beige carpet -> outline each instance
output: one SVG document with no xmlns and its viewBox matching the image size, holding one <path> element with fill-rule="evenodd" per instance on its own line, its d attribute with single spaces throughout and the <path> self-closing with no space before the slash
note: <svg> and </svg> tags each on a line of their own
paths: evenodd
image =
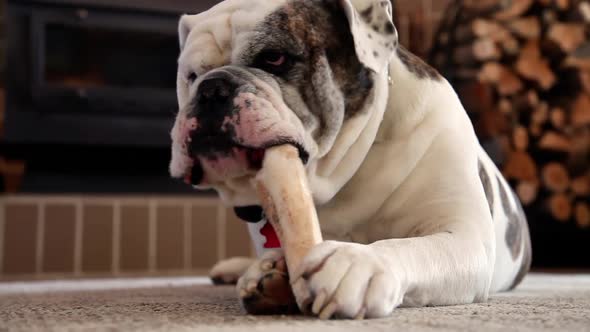
<svg viewBox="0 0 590 332">
<path fill-rule="evenodd" d="M 493 296 L 488 303 L 448 307 L 398 309 L 391 318 L 366 321 L 322 321 L 301 317 L 253 317 L 244 315 L 236 301 L 232 287 L 212 287 L 204 279 L 195 278 L 114 280 L 29 283 L 0 283 L 0 331 L 61 331 L 84 330 L 135 331 L 248 331 L 261 332 L 302 331 L 306 332 L 359 331 L 590 331 L 590 275 L 555 275 L 535 274 L 528 277 L 523 285 L 513 292 Z"/>
</svg>

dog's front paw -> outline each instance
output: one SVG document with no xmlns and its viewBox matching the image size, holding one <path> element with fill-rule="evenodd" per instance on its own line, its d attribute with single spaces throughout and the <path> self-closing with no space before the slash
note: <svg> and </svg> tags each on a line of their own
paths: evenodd
<svg viewBox="0 0 590 332">
<path fill-rule="evenodd" d="M 251 258 L 243 257 L 236 257 L 218 262 L 210 271 L 210 277 L 213 283 L 217 285 L 235 285 L 238 280 L 253 263 L 255 260 Z"/>
<path fill-rule="evenodd" d="M 299 312 L 289 281 L 289 277 L 284 255 L 282 250 L 274 250 L 265 253 L 260 260 L 254 262 L 246 272 L 239 280 L 237 286 L 239 297 L 243 307 L 248 313 L 258 315 L 285 314 L 290 314 Z"/>
<path fill-rule="evenodd" d="M 303 310 L 318 316 L 323 319 L 336 318 L 352 318 L 356 319 L 385 317 L 390 315 L 396 307 L 400 305 L 404 294 L 399 280 L 373 248 L 365 245 L 330 241 L 326 241 L 313 249 L 305 259 L 294 278 L 294 290 L 300 305 Z"/>
</svg>

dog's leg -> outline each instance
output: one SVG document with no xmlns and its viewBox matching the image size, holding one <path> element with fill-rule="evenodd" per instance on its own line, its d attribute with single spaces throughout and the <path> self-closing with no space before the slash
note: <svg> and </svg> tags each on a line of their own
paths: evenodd
<svg viewBox="0 0 590 332">
<path fill-rule="evenodd" d="M 238 280 L 256 260 L 252 258 L 244 257 L 235 257 L 229 259 L 223 260 L 217 263 L 210 271 L 209 275 L 214 284 L 219 285 L 227 285 L 236 284 Z"/>
<path fill-rule="evenodd" d="M 307 294 L 297 294 L 299 303 L 303 305 L 303 310 L 308 310 L 324 319 L 333 317 L 350 318 L 376 318 L 389 316 L 397 306 L 449 305 L 485 301 L 488 296 L 493 268 L 494 254 L 494 246 L 486 247 L 477 232 L 454 229 L 420 237 L 385 240 L 368 245 L 329 241 L 325 242 L 314 248 L 304 261 L 300 270 L 292 276 L 294 282 L 306 290 Z"/>
</svg>

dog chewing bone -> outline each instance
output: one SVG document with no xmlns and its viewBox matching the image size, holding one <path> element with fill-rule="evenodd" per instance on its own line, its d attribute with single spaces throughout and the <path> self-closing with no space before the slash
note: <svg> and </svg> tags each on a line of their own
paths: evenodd
<svg viewBox="0 0 590 332">
<path fill-rule="evenodd" d="M 322 241 L 322 237 L 316 209 L 310 191 L 306 174 L 297 149 L 289 144 L 271 148 L 266 151 L 263 163 L 263 167 L 255 179 L 256 188 L 267 219 L 275 228 L 285 254 L 288 271 L 292 275 L 300 265 L 303 259 L 310 250 Z M 295 296 L 297 292 L 294 288 Z"/>
</svg>

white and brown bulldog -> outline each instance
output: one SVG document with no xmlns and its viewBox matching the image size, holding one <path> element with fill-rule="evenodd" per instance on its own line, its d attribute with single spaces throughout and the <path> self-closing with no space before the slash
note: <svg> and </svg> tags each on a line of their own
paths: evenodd
<svg viewBox="0 0 590 332">
<path fill-rule="evenodd" d="M 183 15 L 179 28 L 181 48 L 178 73 L 179 114 L 172 132 L 173 144 L 170 170 L 173 177 L 184 178 L 198 189 L 212 188 L 248 222 L 260 255 L 259 260 L 235 259 L 219 263 L 211 273 L 216 281 L 239 279 L 238 290 L 243 304 L 251 312 L 287 312 L 294 308 L 294 298 L 284 286 L 288 277 L 305 280 L 304 292 L 295 295 L 300 309 L 320 317 L 367 318 L 389 316 L 397 306 L 449 305 L 485 301 L 490 293 L 512 289 L 520 282 L 530 267 L 531 251 L 528 229 L 519 201 L 479 143 L 469 119 L 454 90 L 441 75 L 399 45 L 389 0 L 228 0 L 199 15 Z M 266 148 L 284 144 L 295 145 L 305 166 L 326 241 L 312 250 L 296 275 L 287 276 L 283 256 L 277 241 L 264 219 L 251 179 L 258 173 Z"/>
</svg>

